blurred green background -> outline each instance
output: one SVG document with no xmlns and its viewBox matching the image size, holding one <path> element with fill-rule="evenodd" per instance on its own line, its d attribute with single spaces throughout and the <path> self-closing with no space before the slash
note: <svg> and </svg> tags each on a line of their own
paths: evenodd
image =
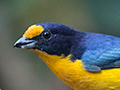
<svg viewBox="0 0 120 90">
<path fill-rule="evenodd" d="M 0 52 L 0 88 L 3 90 L 72 90 L 72 89 L 60 81 L 49 69 L 39 57 L 32 52 L 27 50 L 23 50 L 15 48 L 13 48 L 13 45 L 16 40 L 21 37 L 25 30 L 32 24 L 43 22 L 55 22 L 65 24 L 77 29 L 81 31 L 90 32 L 94 32 L 113 35 L 120 37 L 120 0 L 0 0 Z"/>
</svg>

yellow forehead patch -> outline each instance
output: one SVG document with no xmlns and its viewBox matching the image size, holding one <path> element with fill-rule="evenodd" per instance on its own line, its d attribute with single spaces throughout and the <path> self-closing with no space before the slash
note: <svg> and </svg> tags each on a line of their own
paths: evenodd
<svg viewBox="0 0 120 90">
<path fill-rule="evenodd" d="M 32 25 L 32 27 L 31 25 L 23 35 L 24 36 L 30 39 L 38 35 L 44 30 L 42 26 L 38 25 Z"/>
</svg>

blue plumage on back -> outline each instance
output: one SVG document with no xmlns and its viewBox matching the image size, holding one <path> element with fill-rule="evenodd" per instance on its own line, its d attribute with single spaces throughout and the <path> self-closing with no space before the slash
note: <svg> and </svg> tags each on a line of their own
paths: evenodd
<svg viewBox="0 0 120 90">
<path fill-rule="evenodd" d="M 102 69 L 104 69 L 115 68 L 120 67 L 120 64 L 116 64 L 120 62 L 119 59 L 120 61 L 120 38 L 108 35 L 101 34 L 91 33 L 85 33 L 87 34 L 86 37 L 82 38 L 86 40 L 85 43 L 87 48 L 86 49 L 86 50 L 82 56 L 81 60 L 82 58 L 82 60 L 85 64 L 86 69 L 89 71 L 98 71 Z M 91 67 L 92 65 L 97 66 L 98 70 L 97 69 L 92 67 L 92 70 Z M 95 69 L 97 70 L 94 70 Z"/>
</svg>

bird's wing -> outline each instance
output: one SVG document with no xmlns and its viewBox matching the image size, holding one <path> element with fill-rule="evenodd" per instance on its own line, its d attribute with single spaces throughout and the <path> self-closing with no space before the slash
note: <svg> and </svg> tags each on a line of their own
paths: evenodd
<svg viewBox="0 0 120 90">
<path fill-rule="evenodd" d="M 91 62 L 91 64 L 86 64 L 85 66 L 86 70 L 92 72 L 97 72 L 102 70 L 100 69 L 105 69 L 116 68 L 120 68 L 120 47 L 118 48 L 112 48 L 105 51 L 95 60 L 94 61 L 93 65 Z M 90 61 L 92 62 L 92 60 Z"/>
<path fill-rule="evenodd" d="M 111 68 L 115 68 L 120 67 L 120 63 L 117 62 L 120 61 L 120 48 L 113 48 L 108 50 L 107 50 L 101 55 L 100 56 L 97 60 L 97 61 L 101 61 L 102 62 L 101 67 L 103 69 Z M 117 63 L 118 63 L 118 64 L 117 65 Z"/>
</svg>

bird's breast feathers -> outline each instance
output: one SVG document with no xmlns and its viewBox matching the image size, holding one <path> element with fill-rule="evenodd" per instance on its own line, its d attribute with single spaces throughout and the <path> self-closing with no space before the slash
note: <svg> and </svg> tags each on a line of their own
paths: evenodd
<svg viewBox="0 0 120 90">
<path fill-rule="evenodd" d="M 89 90 L 113 90 L 111 89 L 119 90 L 120 86 L 119 88 L 120 82 L 120 75 L 119 77 L 120 70 L 119 68 L 113 69 L 101 70 L 103 71 L 99 72 L 94 73 L 86 71 L 84 67 L 84 63 L 80 60 L 76 59 L 74 63 L 71 59 L 70 61 L 71 55 L 69 55 L 66 57 L 64 57 L 64 55 L 59 56 L 55 55 L 50 55 L 45 52 L 38 50 L 34 49 L 30 49 L 35 53 L 42 59 L 55 75 L 65 83 L 70 86 L 76 90 L 88 90 L 89 87 Z"/>
</svg>

